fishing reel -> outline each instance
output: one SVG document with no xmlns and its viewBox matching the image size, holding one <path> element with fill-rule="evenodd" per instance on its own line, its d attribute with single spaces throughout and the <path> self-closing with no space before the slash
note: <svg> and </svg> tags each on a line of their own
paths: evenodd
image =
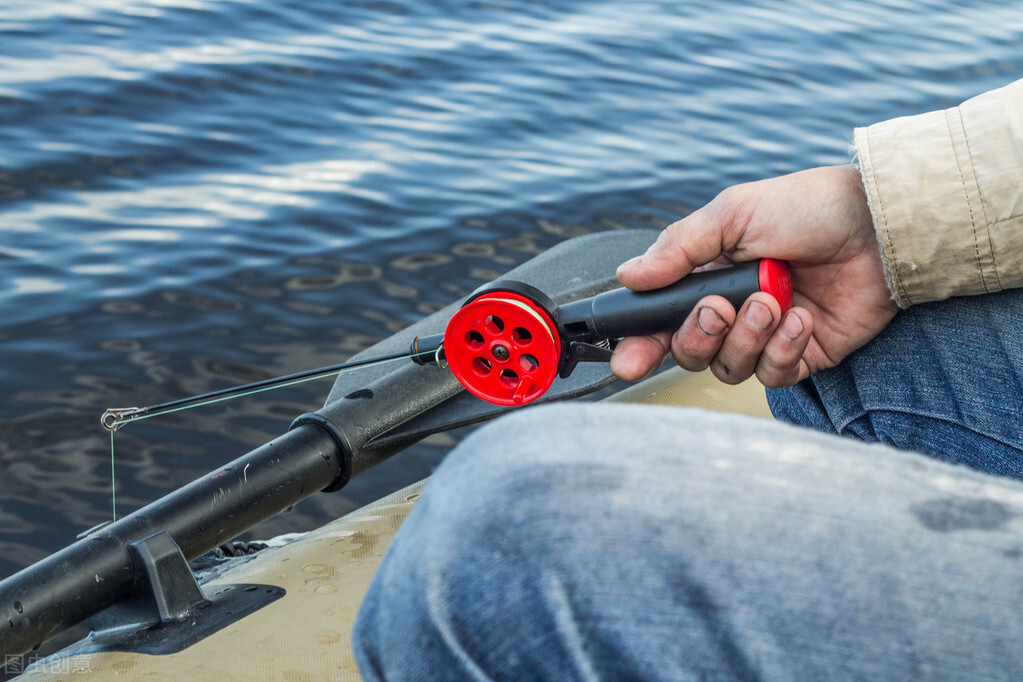
<svg viewBox="0 0 1023 682">
<path fill-rule="evenodd" d="M 509 406 L 529 404 L 541 397 L 558 377 L 567 378 L 581 361 L 608 361 L 618 339 L 677 329 L 702 297 L 713 294 L 722 296 L 738 309 L 750 294 L 761 290 L 774 296 L 784 311 L 792 306 L 791 272 L 784 261 L 765 259 L 692 274 L 665 288 L 642 292 L 621 288 L 559 306 L 544 293 L 527 284 L 507 280 L 490 283 L 474 292 L 451 318 L 443 334 L 415 338 L 412 344 L 412 358 L 419 364 L 447 364 L 458 381 L 472 394 L 491 403 Z"/>
</svg>

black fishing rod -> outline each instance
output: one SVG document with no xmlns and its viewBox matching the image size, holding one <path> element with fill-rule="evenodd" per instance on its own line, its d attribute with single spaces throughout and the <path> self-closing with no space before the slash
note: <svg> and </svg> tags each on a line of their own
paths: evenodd
<svg viewBox="0 0 1023 682">
<path fill-rule="evenodd" d="M 316 412 L 299 417 L 285 434 L 126 517 L 97 529 L 77 542 L 0 583 L 0 654 L 17 655 L 83 620 L 148 589 L 149 575 L 138 559 L 137 544 L 161 532 L 170 537 L 186 560 L 193 560 L 318 491 L 337 491 L 356 475 L 429 434 L 487 419 L 534 400 L 570 399 L 594 391 L 614 380 L 604 361 L 576 372 L 579 361 L 607 360 L 611 352 L 598 342 L 609 334 L 625 336 L 675 328 L 702 297 L 713 292 L 725 295 L 737 306 L 753 291 L 769 291 L 786 307 L 791 303 L 791 280 L 783 263 L 763 261 L 691 276 L 661 291 L 637 293 L 619 288 L 559 306 L 538 287 L 518 282 L 499 282 L 480 289 L 452 314 L 442 311 L 382 345 L 388 354 L 145 408 L 105 412 L 102 425 L 111 431 L 139 418 L 293 382 L 361 366 L 373 378 L 361 383 L 354 373 L 340 375 L 335 387 L 349 387 Z M 555 292 L 558 298 L 572 297 L 574 278 L 551 267 L 551 260 L 565 253 L 556 249 L 514 271 Z M 604 238 L 586 240 L 596 248 L 575 255 L 613 271 L 619 256 L 600 247 Z M 584 288 L 611 289 L 615 279 L 607 274 Z"/>
</svg>

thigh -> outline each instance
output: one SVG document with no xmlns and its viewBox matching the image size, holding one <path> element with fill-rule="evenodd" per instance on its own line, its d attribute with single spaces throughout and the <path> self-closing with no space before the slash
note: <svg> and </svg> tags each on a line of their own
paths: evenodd
<svg viewBox="0 0 1023 682">
<path fill-rule="evenodd" d="M 1018 595 L 1023 593 L 1023 486 L 917 456 L 763 420 L 668 408 L 592 405 L 529 409 L 477 431 L 444 462 L 394 542 L 366 598 L 354 636 L 359 659 L 367 679 L 883 679 L 1011 677 L 1023 671 Z"/>
<path fill-rule="evenodd" d="M 917 306 L 901 312 L 883 333 L 835 368 L 818 373 L 795 387 L 768 391 L 768 399 L 778 419 L 864 440 L 881 442 L 1000 475 L 1023 479 L 1023 289 L 990 295 L 955 299 Z"/>
</svg>

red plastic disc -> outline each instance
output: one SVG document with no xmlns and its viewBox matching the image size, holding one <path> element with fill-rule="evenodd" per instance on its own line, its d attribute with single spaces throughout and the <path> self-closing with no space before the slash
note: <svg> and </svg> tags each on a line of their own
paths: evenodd
<svg viewBox="0 0 1023 682">
<path fill-rule="evenodd" d="M 761 260 L 758 271 L 759 287 L 761 291 L 771 294 L 779 302 L 782 312 L 787 311 L 793 304 L 793 286 L 790 268 L 786 262 L 776 259 L 766 258 Z"/>
<path fill-rule="evenodd" d="M 525 296 L 507 291 L 497 291 L 484 294 L 466 304 L 453 315 L 446 329 L 444 339 L 444 353 L 451 370 L 462 385 L 473 394 L 491 403 L 502 405 L 521 405 L 531 402 L 544 394 L 556 378 L 561 354 L 561 344 L 556 325 L 545 310 Z"/>
</svg>

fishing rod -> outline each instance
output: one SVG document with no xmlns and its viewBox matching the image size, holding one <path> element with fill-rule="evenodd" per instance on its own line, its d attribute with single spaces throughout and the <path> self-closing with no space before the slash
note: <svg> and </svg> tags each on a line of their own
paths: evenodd
<svg viewBox="0 0 1023 682">
<path fill-rule="evenodd" d="M 103 426 L 113 430 L 140 418 L 316 376 L 340 371 L 333 393 L 321 410 L 298 417 L 287 433 L 125 517 L 95 529 L 73 544 L 0 583 L 0 654 L 20 654 L 64 630 L 126 601 L 154 604 L 146 613 L 159 612 L 156 620 L 130 621 L 106 629 L 117 637 L 117 649 L 143 631 L 146 637 L 184 621 L 190 636 L 182 648 L 230 622 L 222 618 L 204 629 L 197 624 L 210 608 L 189 605 L 180 619 L 163 609 L 191 578 L 185 564 L 318 491 L 338 491 L 353 477 L 427 435 L 488 419 L 529 402 L 577 398 L 613 381 L 606 365 L 612 339 L 676 328 L 705 294 L 723 295 L 737 307 L 754 291 L 770 292 L 786 310 L 791 304 L 791 279 L 786 264 L 768 260 L 694 274 L 665 289 L 649 292 L 609 289 L 610 273 L 581 278 L 565 272 L 565 264 L 613 272 L 623 249 L 606 248 L 609 243 L 633 252 L 646 247 L 649 236 L 609 232 L 549 250 L 508 274 L 518 280 L 498 282 L 479 289 L 452 313 L 442 311 L 369 350 L 388 351 L 378 356 L 159 405 L 104 413 Z M 160 567 L 178 562 L 185 575 L 161 581 Z M 588 297 L 572 296 L 580 285 L 602 292 Z M 102 637 L 89 638 L 90 645 L 99 648 Z M 237 618 L 249 611 L 231 608 Z M 578 299 L 557 306 L 555 299 Z M 586 371 L 577 370 L 580 362 L 588 362 Z"/>
<path fill-rule="evenodd" d="M 443 334 L 415 337 L 408 351 L 333 365 L 238 386 L 146 407 L 110 408 L 101 415 L 101 425 L 110 432 L 118 430 L 130 422 L 330 376 L 360 368 L 411 358 L 418 365 L 447 365 L 464 388 L 481 399 L 500 405 L 523 405 L 537 400 L 550 388 L 556 376 L 568 377 L 579 362 L 608 360 L 611 345 L 623 337 L 649 334 L 679 327 L 701 298 L 711 293 L 724 297 L 737 308 L 754 292 L 762 291 L 773 295 L 785 311 L 792 305 L 791 271 L 782 260 L 765 259 L 695 273 L 665 288 L 641 292 L 620 288 L 558 307 L 549 296 L 533 286 L 506 279 L 478 288 L 452 317 Z"/>
<path fill-rule="evenodd" d="M 771 294 L 785 312 L 792 305 L 792 277 L 787 263 L 772 258 L 693 273 L 666 288 L 639 292 L 622 287 L 557 307 L 543 291 L 515 281 L 499 281 L 478 289 L 451 318 L 436 357 L 443 355 L 459 382 L 471 393 L 491 403 L 510 406 L 527 404 L 543 396 L 557 377 L 567 378 L 580 362 L 608 361 L 611 346 L 625 336 L 640 336 L 678 328 L 703 297 L 714 294 L 725 297 L 737 310 L 750 295 L 759 291 Z M 435 356 L 426 351 L 421 362 Z"/>
</svg>

